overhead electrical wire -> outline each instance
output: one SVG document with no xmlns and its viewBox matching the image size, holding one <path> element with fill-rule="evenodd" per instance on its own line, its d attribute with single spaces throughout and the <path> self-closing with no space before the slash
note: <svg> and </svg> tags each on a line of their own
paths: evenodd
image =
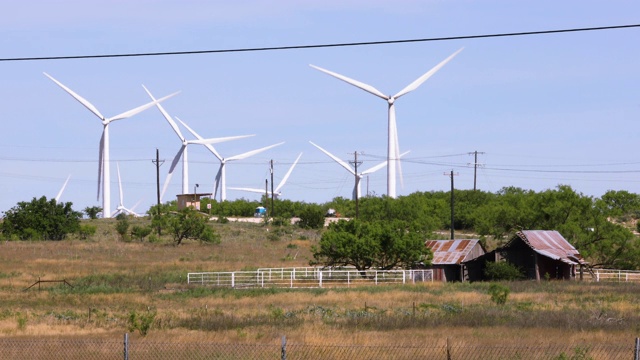
<svg viewBox="0 0 640 360">
<path fill-rule="evenodd" d="M 245 52 L 274 51 L 308 49 L 340 47 L 365 46 L 380 45 L 423 42 L 446 41 L 503 37 L 524 36 L 580 32 L 635 28 L 640 27 L 640 24 L 631 24 L 627 25 L 619 25 L 595 27 L 575 28 L 536 31 L 503 33 L 441 37 L 427 38 L 407 39 L 361 42 L 338 43 L 282 46 L 266 47 L 223 49 L 180 51 L 136 53 L 82 55 L 59 56 L 27 57 L 0 58 L 1 62 L 34 61 L 108 58 L 137 57 L 162 56 L 189 55 Z"/>
</svg>

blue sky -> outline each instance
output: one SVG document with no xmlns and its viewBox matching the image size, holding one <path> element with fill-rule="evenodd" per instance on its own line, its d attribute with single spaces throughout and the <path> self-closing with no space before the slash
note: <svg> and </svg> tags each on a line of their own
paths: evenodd
<svg viewBox="0 0 640 360">
<path fill-rule="evenodd" d="M 362 169 L 376 164 L 386 157 L 387 105 L 382 100 L 307 66 L 313 64 L 371 85 L 387 94 L 394 94 L 461 47 L 465 50 L 420 87 L 396 102 L 400 151 L 412 151 L 403 160 L 404 187 L 398 186 L 398 195 L 450 189 L 449 171 L 456 171 L 455 186 L 459 189 L 473 189 L 472 151 L 480 151 L 477 188 L 494 192 L 508 185 L 539 191 L 565 184 L 586 195 L 599 197 L 608 190 L 626 190 L 640 194 L 640 161 L 636 150 L 640 103 L 640 49 L 637 45 L 640 28 L 532 36 L 278 51 L 97 59 L 0 62 L 0 118 L 2 122 L 0 146 L 0 212 L 38 196 L 54 197 L 70 173 L 71 179 L 61 200 L 73 202 L 77 210 L 96 204 L 98 145 L 101 127 L 97 118 L 42 74 L 47 72 L 94 104 L 107 118 L 149 101 L 142 83 L 158 97 L 180 90 L 180 94 L 162 104 L 172 116 L 178 116 L 205 137 L 257 134 L 252 138 L 214 145 L 226 157 L 283 141 L 283 145 L 262 154 L 227 165 L 227 186 L 262 188 L 269 173 L 268 163 L 273 158 L 276 185 L 300 152 L 304 154 L 283 189 L 283 199 L 319 203 L 351 195 L 354 177 L 308 143 L 312 141 L 346 161 L 353 158 L 353 151 L 361 152 Z M 227 49 L 379 41 L 619 25 L 640 23 L 640 4 L 636 1 L 346 1 L 48 1 L 8 2 L 0 13 L 0 58 L 34 57 Z M 134 117 L 111 124 L 112 210 L 118 205 L 115 163 L 120 163 L 126 207 L 142 201 L 137 210 L 145 211 L 155 200 L 155 148 L 166 161 L 161 168 L 162 183 L 180 143 L 157 109 L 152 108 Z M 189 147 L 191 185 L 200 183 L 199 191 L 211 192 L 218 162 L 204 147 Z M 378 195 L 387 193 L 385 168 L 363 180 L 362 191 Z M 165 200 L 181 191 L 180 174 L 177 168 Z M 228 190 L 228 199 L 258 199 L 260 195 Z"/>
</svg>

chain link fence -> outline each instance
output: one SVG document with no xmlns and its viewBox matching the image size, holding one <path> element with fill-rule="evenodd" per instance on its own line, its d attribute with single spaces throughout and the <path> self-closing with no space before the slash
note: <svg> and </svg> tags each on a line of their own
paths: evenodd
<svg viewBox="0 0 640 360">
<path fill-rule="evenodd" d="M 48 360 L 65 359 L 102 360 L 109 359 L 140 360 L 187 359 L 194 360 L 217 359 L 286 359 L 291 360 L 330 359 L 412 359 L 472 360 L 477 359 L 550 359 L 558 360 L 573 359 L 626 359 L 639 359 L 638 339 L 628 344 L 578 344 L 526 346 L 511 345 L 495 346 L 460 344 L 453 343 L 418 346 L 311 345 L 305 344 L 287 343 L 284 337 L 280 343 L 265 344 L 223 343 L 188 343 L 147 341 L 143 339 L 131 341 L 126 334 L 123 340 L 34 340 L 0 339 L 0 359 L 13 360 L 13 359 Z"/>
</svg>

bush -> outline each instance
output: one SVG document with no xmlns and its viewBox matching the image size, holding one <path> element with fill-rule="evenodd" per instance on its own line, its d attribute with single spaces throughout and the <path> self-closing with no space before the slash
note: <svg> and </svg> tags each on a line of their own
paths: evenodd
<svg viewBox="0 0 640 360">
<path fill-rule="evenodd" d="M 115 218 L 117 218 L 116 229 L 117 233 L 120 235 L 122 240 L 124 241 L 128 241 L 130 240 L 128 236 L 128 231 L 130 224 L 125 214 L 120 214 Z"/>
<path fill-rule="evenodd" d="M 514 265 L 508 262 L 504 261 L 497 262 L 486 262 L 485 266 L 484 274 L 487 279 L 494 281 L 510 281 L 522 279 L 524 278 L 524 275 L 520 269 Z"/>
<path fill-rule="evenodd" d="M 149 311 L 145 314 L 138 314 L 135 310 L 130 313 L 128 321 L 129 329 L 130 333 L 136 330 L 138 330 L 141 336 L 146 336 L 152 325 L 157 313 L 154 311 Z"/>
<path fill-rule="evenodd" d="M 131 231 L 131 236 L 141 241 L 144 241 L 144 238 L 150 234 L 153 228 L 149 227 L 145 227 L 134 225 Z"/>
<path fill-rule="evenodd" d="M 40 199 L 33 198 L 31 202 L 20 202 L 13 208 L 5 212 L 4 219 L 0 225 L 0 229 L 6 238 L 12 238 L 16 237 L 23 240 L 32 239 L 63 240 L 68 233 L 74 233 L 79 230 L 81 213 L 74 211 L 71 202 L 59 203 L 54 199 L 48 200 L 43 195 Z"/>
<path fill-rule="evenodd" d="M 324 216 L 324 212 L 321 206 L 313 204 L 309 204 L 301 210 L 300 215 L 300 219 L 297 224 L 301 227 L 304 228 L 319 229 L 323 228 L 325 219 Z"/>
<path fill-rule="evenodd" d="M 91 225 L 87 225 L 81 224 L 78 233 L 79 238 L 82 240 L 86 240 L 92 236 L 95 235 L 96 231 L 96 226 Z"/>
<path fill-rule="evenodd" d="M 488 292 L 491 297 L 491 299 L 495 304 L 499 305 L 503 305 L 506 303 L 510 290 L 508 287 L 495 283 L 490 285 Z"/>
</svg>

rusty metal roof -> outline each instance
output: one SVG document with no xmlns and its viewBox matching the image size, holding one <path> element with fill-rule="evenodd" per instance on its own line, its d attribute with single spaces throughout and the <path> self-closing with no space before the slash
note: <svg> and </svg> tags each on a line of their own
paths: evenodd
<svg viewBox="0 0 640 360">
<path fill-rule="evenodd" d="M 521 239 L 536 252 L 544 256 L 570 264 L 585 263 L 582 257 L 573 245 L 572 245 L 558 232 L 554 230 L 524 230 L 517 233 L 517 237 Z"/>
<path fill-rule="evenodd" d="M 448 265 L 459 264 L 465 260 L 466 258 L 478 243 L 479 239 L 456 239 L 452 240 L 428 240 L 425 244 L 433 253 L 432 265 Z"/>
</svg>

